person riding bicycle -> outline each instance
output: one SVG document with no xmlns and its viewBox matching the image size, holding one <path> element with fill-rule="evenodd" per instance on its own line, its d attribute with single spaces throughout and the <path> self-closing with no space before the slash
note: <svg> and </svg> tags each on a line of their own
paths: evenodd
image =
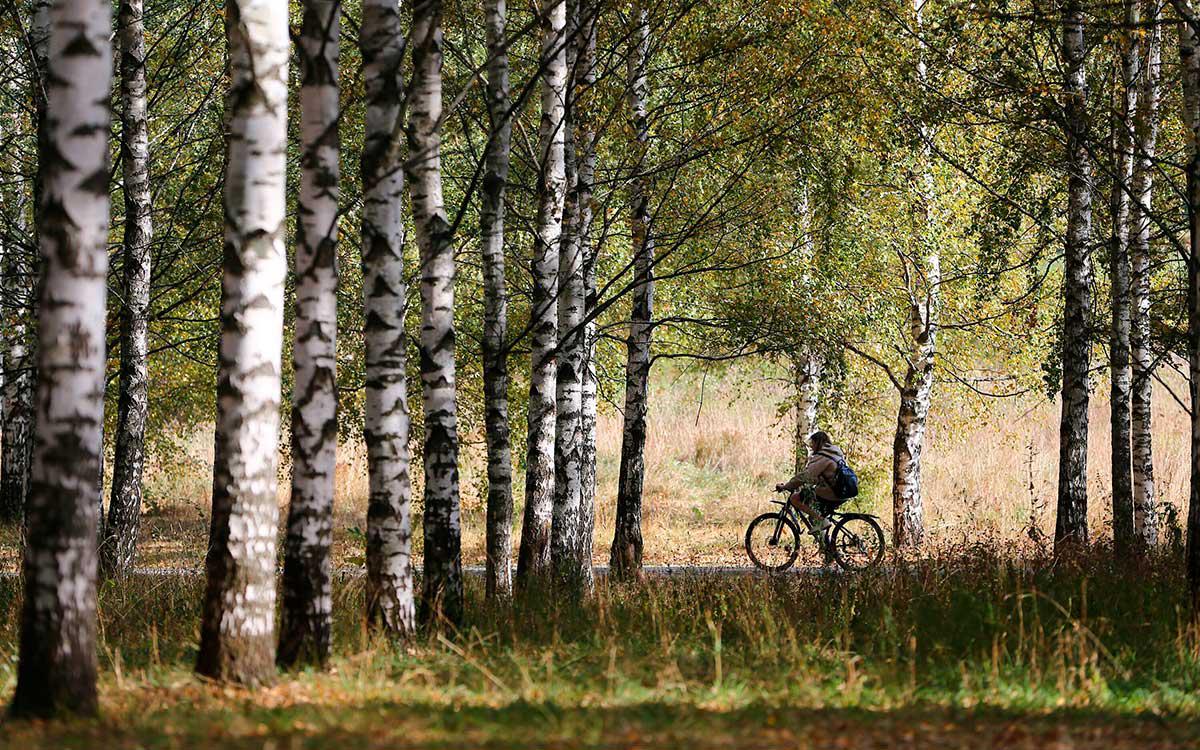
<svg viewBox="0 0 1200 750">
<path fill-rule="evenodd" d="M 787 482 L 776 485 L 776 491 L 790 491 L 789 501 L 793 507 L 807 515 L 813 521 L 811 533 L 818 536 L 832 525 L 826 517 L 845 501 L 834 489 L 834 482 L 840 465 L 845 464 L 845 456 L 841 449 L 833 444 L 826 432 L 816 431 L 809 438 L 809 456 L 804 470 Z"/>
</svg>

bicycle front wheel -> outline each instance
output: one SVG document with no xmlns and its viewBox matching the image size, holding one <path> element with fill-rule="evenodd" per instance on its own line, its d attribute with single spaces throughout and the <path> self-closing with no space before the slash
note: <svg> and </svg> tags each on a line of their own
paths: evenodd
<svg viewBox="0 0 1200 750">
<path fill-rule="evenodd" d="M 885 540 L 883 531 L 874 519 L 864 515 L 854 515 L 845 517 L 836 524 L 830 535 L 830 540 L 834 557 L 840 566 L 847 571 L 862 571 L 876 566 L 882 559 L 885 549 Z"/>
<path fill-rule="evenodd" d="M 745 547 L 750 560 L 759 568 L 774 572 L 786 570 L 793 565 L 799 553 L 800 535 L 796 526 L 781 513 L 765 513 L 752 521 L 747 530 L 745 540 Z"/>
</svg>

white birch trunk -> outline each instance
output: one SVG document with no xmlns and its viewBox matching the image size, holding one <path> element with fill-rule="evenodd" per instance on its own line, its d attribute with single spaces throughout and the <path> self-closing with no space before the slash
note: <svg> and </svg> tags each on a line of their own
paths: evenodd
<svg viewBox="0 0 1200 750">
<path fill-rule="evenodd" d="M 288 49 L 288 7 L 273 0 L 229 0 L 225 8 L 230 77 L 226 106 L 228 140 L 224 192 L 225 224 L 225 260 L 223 266 L 212 521 L 206 564 L 207 579 L 197 672 L 212 679 L 254 685 L 265 683 L 274 674 L 276 581 L 277 473 L 284 282 L 286 272 L 285 215 Z"/>
<path fill-rule="evenodd" d="M 574 125 L 575 96 L 574 92 L 579 22 L 579 3 L 570 0 L 567 5 L 567 66 L 566 103 L 564 115 L 564 178 L 566 189 L 559 257 L 559 294 L 557 303 L 558 351 L 556 382 L 555 476 L 551 537 L 551 555 L 553 568 L 560 579 L 578 584 L 581 570 L 579 535 L 581 522 L 583 438 L 582 429 L 582 387 L 585 347 L 583 324 L 585 309 L 585 288 L 582 250 L 579 233 L 580 212 L 577 155 Z"/>
<path fill-rule="evenodd" d="M 506 0 L 487 0 L 485 10 L 488 57 L 486 93 L 491 130 L 487 146 L 485 172 L 481 195 L 481 240 L 485 298 L 483 348 L 484 405 L 488 461 L 488 480 L 485 589 L 487 598 L 512 594 L 512 471 L 508 399 L 507 298 L 504 243 L 505 196 L 510 160 L 512 121 L 506 31 L 507 11 Z"/>
<path fill-rule="evenodd" d="M 1092 260 L 1091 252 L 1092 170 L 1088 153 L 1087 96 L 1083 13 L 1077 0 L 1067 0 L 1062 11 L 1063 52 L 1067 67 L 1065 80 L 1064 123 L 1066 142 L 1066 167 L 1068 171 L 1068 210 L 1064 275 L 1064 305 L 1062 331 L 1062 410 L 1060 428 L 1060 454 L 1055 549 L 1087 543 L 1087 461 L 1090 345 Z"/>
<path fill-rule="evenodd" d="M 823 370 L 823 361 L 818 355 L 805 351 L 798 355 L 793 364 L 794 376 L 795 420 L 794 448 L 795 476 L 803 473 L 807 464 L 809 445 L 809 437 L 817 430 L 819 401 Z"/>
<path fill-rule="evenodd" d="M 337 435 L 336 347 L 338 270 L 337 262 L 339 179 L 339 62 L 340 0 L 305 0 L 301 32 L 296 48 L 301 69 L 300 110 L 301 169 L 295 251 L 296 297 L 293 357 L 295 373 L 292 418 L 292 489 L 285 543 L 278 663 L 286 668 L 300 663 L 323 666 L 328 659 L 332 624 L 331 556 Z"/>
<path fill-rule="evenodd" d="M 2 396 L 4 402 L 2 427 L 0 431 L 0 523 L 17 523 L 22 519 L 27 497 L 33 415 L 33 367 L 29 343 L 30 332 L 28 323 L 35 285 L 32 264 L 15 245 L 8 248 L 1 273 L 6 306 L 3 310 L 5 341 L 3 367 L 7 375 Z M 23 228 L 24 199 L 17 199 L 16 228 Z"/>
<path fill-rule="evenodd" d="M 567 79 L 565 40 L 566 7 L 562 0 L 543 0 L 541 11 L 542 44 L 541 59 L 542 77 L 539 172 L 537 178 L 538 207 L 533 265 L 533 294 L 531 314 L 531 370 L 527 424 L 528 428 L 524 514 L 517 572 L 518 583 L 522 584 L 548 574 L 551 562 L 551 536 L 555 486 L 555 469 L 557 313 L 559 254 L 565 196 L 564 115 Z"/>
<path fill-rule="evenodd" d="M 40 329 L 37 416 L 23 568 L 24 592 L 17 685 L 12 707 L 13 714 L 51 716 L 66 713 L 93 713 L 97 710 L 96 605 L 98 473 L 104 385 L 107 255 L 109 208 L 108 140 L 111 126 L 108 91 L 111 83 L 111 5 L 105 0 L 80 0 L 55 4 L 51 11 L 44 156 L 39 166 L 42 177 L 40 250 L 45 273 L 39 308 Z"/>
<path fill-rule="evenodd" d="M 824 369 L 824 359 L 807 345 L 793 358 L 795 424 L 794 441 L 794 475 L 802 475 L 807 465 L 810 435 L 818 429 L 818 412 Z M 800 182 L 797 212 L 803 284 L 811 281 L 808 270 L 815 261 L 815 246 L 811 208 L 807 184 Z"/>
<path fill-rule="evenodd" d="M 1154 356 L 1151 347 L 1150 298 L 1151 267 L 1150 244 L 1152 202 L 1160 93 L 1162 29 L 1161 24 L 1161 0 L 1148 0 L 1146 7 L 1146 20 L 1151 26 L 1146 39 L 1147 50 L 1140 83 L 1134 133 L 1136 143 L 1133 180 L 1133 212 L 1129 243 L 1131 266 L 1131 315 L 1132 395 L 1131 416 L 1132 474 L 1135 536 L 1143 550 L 1158 544 L 1157 501 L 1154 478 L 1152 427 L 1152 407 Z"/>
<path fill-rule="evenodd" d="M 1133 120 L 1137 106 L 1137 83 L 1140 73 L 1140 0 L 1125 0 L 1124 19 L 1128 31 L 1121 33 L 1121 76 L 1118 106 L 1114 115 L 1113 138 L 1115 170 L 1110 204 L 1112 227 L 1110 242 L 1110 275 L 1112 302 L 1110 337 L 1110 406 L 1112 502 L 1114 549 L 1119 556 L 1129 555 L 1134 542 L 1134 509 L 1132 479 L 1131 433 L 1131 394 L 1132 382 L 1131 357 L 1131 270 L 1129 244 L 1130 228 L 1130 197 L 1134 165 L 1133 150 Z"/>
<path fill-rule="evenodd" d="M 369 491 L 366 552 L 368 621 L 394 636 L 407 636 L 415 630 L 415 607 L 411 544 L 410 417 L 407 392 L 405 319 L 407 299 L 404 265 L 405 227 L 403 211 L 404 176 L 399 156 L 390 149 L 404 95 L 402 72 L 405 42 L 396 0 L 365 0 L 359 40 L 366 93 L 365 142 L 360 161 L 363 187 L 362 256 L 365 321 L 365 384 L 364 437 L 368 452 Z"/>
<path fill-rule="evenodd" d="M 649 20 L 645 5 L 635 5 L 627 62 L 627 92 L 637 153 L 635 168 L 637 173 L 631 188 L 631 236 L 634 259 L 635 282 L 627 347 L 624 414 L 614 538 L 610 549 L 610 573 L 618 579 L 641 576 L 643 542 L 641 530 L 642 500 L 645 473 L 644 452 L 647 424 L 654 288 L 653 271 L 655 247 L 650 206 L 650 180 L 645 171 L 650 141 L 648 110 Z"/>
<path fill-rule="evenodd" d="M 895 547 L 920 545 L 924 535 L 924 499 L 922 493 L 922 459 L 925 441 L 926 423 L 932 399 L 940 302 L 940 257 L 933 229 L 934 183 L 931 168 L 931 142 L 934 128 L 923 120 L 919 125 L 921 141 L 918 207 L 918 229 L 922 258 L 921 265 L 910 271 L 910 339 L 905 375 L 902 383 L 893 448 L 893 531 Z M 917 79 L 922 90 L 927 86 L 926 44 L 922 35 L 917 63 Z M 922 31 L 925 0 L 913 0 L 918 35 Z"/>
<path fill-rule="evenodd" d="M 588 319 L 595 308 L 597 295 L 596 266 L 597 248 L 592 236 L 592 226 L 595 212 L 593 186 L 597 162 L 596 149 L 597 130 L 593 89 L 596 84 L 596 52 L 599 5 L 593 0 L 579 0 L 573 111 L 573 130 L 577 167 L 574 188 L 577 213 L 575 231 L 579 245 L 582 265 L 585 324 L 582 333 L 580 416 L 580 505 L 577 538 L 579 577 L 586 590 L 594 587 L 593 566 L 596 471 L 596 433 L 598 386 L 595 358 L 596 338 L 596 322 Z"/>
<path fill-rule="evenodd" d="M 462 618 L 461 542 L 455 364 L 455 337 L 453 316 L 455 264 L 451 229 L 445 213 L 441 180 L 440 133 L 442 114 L 442 8 L 440 0 L 418 0 L 414 7 L 411 37 L 413 67 L 407 128 L 409 157 L 404 165 L 409 177 L 414 224 L 421 257 L 422 324 L 419 344 L 425 424 L 424 466 L 425 492 L 422 615 L 426 621 L 435 622 L 444 619 L 456 625 Z"/>
<path fill-rule="evenodd" d="M 142 0 L 121 0 L 117 19 L 120 48 L 120 93 L 122 105 L 122 160 L 125 215 L 123 246 L 124 275 L 117 430 L 115 444 L 111 495 L 101 548 L 101 566 L 106 575 L 122 575 L 134 564 L 142 502 L 142 478 L 145 460 L 146 425 L 148 414 L 148 326 L 150 298 L 152 232 L 149 139 L 147 110 L 146 49 Z"/>
<path fill-rule="evenodd" d="M 41 258 L 35 253 L 32 258 L 11 258 L 18 264 L 15 275 L 6 278 L 9 288 L 9 300 L 23 298 L 22 314 L 13 322 L 11 347 L 7 354 L 9 373 L 18 372 L 15 378 L 11 375 L 5 391 L 5 415 L 0 462 L 0 518 L 15 522 L 22 517 L 27 500 L 30 482 L 34 421 L 34 398 L 37 379 L 37 316 L 33 314 L 34 302 L 39 296 Z M 45 124 L 46 97 L 43 82 L 46 78 L 50 26 L 49 19 L 50 0 L 32 0 L 29 34 L 36 76 L 30 88 L 33 105 L 33 123 L 40 162 L 46 139 Z M 35 171 L 32 182 L 34 240 L 37 245 L 42 217 L 42 177 L 40 169 Z"/>
</svg>

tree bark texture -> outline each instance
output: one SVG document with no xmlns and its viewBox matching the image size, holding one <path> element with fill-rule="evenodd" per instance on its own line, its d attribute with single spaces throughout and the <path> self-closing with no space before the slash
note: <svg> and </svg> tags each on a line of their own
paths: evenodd
<svg viewBox="0 0 1200 750">
<path fill-rule="evenodd" d="M 39 307 L 39 373 L 32 472 L 26 517 L 27 529 L 23 563 L 24 590 L 17 685 L 11 711 L 18 716 L 52 716 L 68 713 L 92 714 L 97 710 L 96 609 L 98 465 L 100 460 L 105 358 L 105 330 L 108 262 L 110 89 L 111 79 L 111 5 L 104 0 L 79 0 L 54 4 L 50 11 L 44 142 L 39 167 L 42 183 L 39 242 L 44 276 Z"/>
<path fill-rule="evenodd" d="M 795 475 L 801 475 L 806 468 L 809 449 L 809 438 L 817 428 L 818 411 L 823 371 L 823 362 L 819 356 L 807 351 L 799 353 L 793 364 L 794 375 L 795 423 L 794 446 Z"/>
<path fill-rule="evenodd" d="M 1154 471 L 1152 428 L 1153 424 L 1152 407 L 1154 356 L 1151 346 L 1150 286 L 1151 280 L 1150 213 L 1152 209 L 1160 91 L 1162 31 L 1161 23 L 1162 0 L 1149 0 L 1146 4 L 1146 21 L 1152 25 L 1146 36 L 1146 52 L 1140 78 L 1134 132 L 1133 204 L 1129 242 L 1131 269 L 1131 319 L 1132 395 L 1131 412 L 1132 476 L 1135 536 L 1141 548 L 1148 549 L 1158 544 L 1158 518 Z"/>
<path fill-rule="evenodd" d="M 1086 54 L 1083 13 L 1078 0 L 1068 0 L 1062 8 L 1062 43 L 1066 70 L 1063 111 L 1066 151 L 1065 167 L 1068 174 L 1068 211 L 1065 249 L 1063 322 L 1061 332 L 1062 362 L 1062 407 L 1060 427 L 1060 452 L 1055 551 L 1088 541 L 1087 504 L 1087 464 L 1090 345 L 1092 264 L 1091 253 L 1092 169 L 1087 149 L 1089 134 L 1085 62 Z"/>
<path fill-rule="evenodd" d="M 101 566 L 106 575 L 122 575 L 132 566 L 135 558 L 141 512 L 148 412 L 148 328 L 150 300 L 152 230 L 149 138 L 147 108 L 146 47 L 142 0 L 120 0 L 116 33 L 120 44 L 120 92 L 122 111 L 122 161 L 125 214 L 123 245 L 123 299 L 121 322 L 118 409 L 111 494 L 101 549 Z"/>
<path fill-rule="evenodd" d="M 287 268 L 285 209 L 288 55 L 288 7 L 271 0 L 229 0 L 226 5 L 226 28 L 231 86 L 226 99 L 227 147 L 224 193 L 225 235 L 218 372 L 212 519 L 206 564 L 207 582 L 196 671 L 207 678 L 249 685 L 260 685 L 273 677 L 275 664 L 277 477 L 284 282 Z"/>
<path fill-rule="evenodd" d="M 818 428 L 818 413 L 824 368 L 824 359 L 808 345 L 803 345 L 793 358 L 795 426 L 793 442 L 794 464 L 794 475 L 801 475 L 805 470 L 809 455 L 809 438 Z M 815 247 L 811 206 L 807 184 L 800 182 L 797 210 L 800 256 L 800 261 L 804 270 L 801 275 L 801 283 L 812 283 L 807 270 L 815 261 Z"/>
<path fill-rule="evenodd" d="M 924 500 L 922 492 L 922 463 L 928 414 L 930 409 L 935 376 L 936 348 L 940 306 L 940 258 L 933 225 L 935 192 L 932 164 L 933 127 L 927 120 L 918 124 L 921 140 L 917 218 L 921 260 L 908 272 L 910 305 L 910 339 L 904 378 L 902 382 L 893 449 L 893 524 L 894 542 L 897 547 L 920 545 L 924 536 Z M 920 88 L 925 89 L 928 80 L 926 43 L 922 40 L 918 46 L 917 77 Z M 922 29 L 925 0 L 913 0 L 917 28 Z"/>
<path fill-rule="evenodd" d="M 542 74 L 541 103 L 542 109 L 539 133 L 540 153 L 536 192 L 538 205 L 533 265 L 533 294 L 531 316 L 531 369 L 527 423 L 528 429 L 524 513 L 517 575 L 520 585 L 550 573 L 552 522 L 555 488 L 556 385 L 558 333 L 557 314 L 559 247 L 562 231 L 565 191 L 564 116 L 567 82 L 567 65 L 565 43 L 566 4 L 557 0 L 543 0 L 540 19 L 542 35 L 541 62 Z"/>
<path fill-rule="evenodd" d="M 16 370 L 21 374 L 6 385 L 2 456 L 0 460 L 0 518 L 13 523 L 21 518 L 27 502 L 31 477 L 34 425 L 36 414 L 34 403 L 37 378 L 37 352 L 38 322 L 36 314 L 22 315 L 15 321 L 11 340 L 13 344 L 8 353 L 10 373 Z M 46 118 L 46 89 L 50 25 L 50 0 L 32 0 L 29 37 L 36 75 L 31 87 L 33 122 L 40 164 L 44 163 L 48 137 Z M 20 261 L 23 273 L 5 280 L 10 286 L 10 301 L 22 295 L 32 313 L 32 301 L 40 299 L 41 258 L 40 252 Z M 42 198 L 43 178 L 40 168 L 34 172 L 32 183 L 34 242 L 38 246 L 43 218 Z"/>
<path fill-rule="evenodd" d="M 456 625 L 462 618 L 461 540 L 455 364 L 454 297 L 455 263 L 451 229 L 444 208 L 441 177 L 440 132 L 442 117 L 442 79 L 443 49 L 441 0 L 418 0 L 414 7 L 411 37 L 413 70 L 410 97 L 410 114 L 407 126 L 409 153 L 405 166 L 409 178 L 413 217 L 421 260 L 422 323 L 419 344 L 425 424 L 424 470 L 425 492 L 422 615 L 427 622 L 443 619 Z"/>
<path fill-rule="evenodd" d="M 365 319 L 365 382 L 364 437 L 368 452 L 369 496 L 367 515 L 366 578 L 368 621 L 394 637 L 408 636 L 415 630 L 415 605 L 411 541 L 410 416 L 407 390 L 405 321 L 407 298 L 403 253 L 406 239 L 403 207 L 404 175 L 400 158 L 391 146 L 404 96 L 402 65 L 406 44 L 397 3 L 390 0 L 365 0 L 359 40 L 366 93 L 365 138 L 360 167 L 363 185 L 362 260 Z"/>
<path fill-rule="evenodd" d="M 559 293 L 557 303 L 558 346 L 556 380 L 555 474 L 551 537 L 551 558 L 556 578 L 578 584 L 582 568 L 579 535 L 581 526 L 583 437 L 582 430 L 582 387 L 585 346 L 583 323 L 585 312 L 585 291 L 583 257 L 579 233 L 580 210 L 578 184 L 578 156 L 574 132 L 575 82 L 580 3 L 570 0 L 567 5 L 566 35 L 568 72 L 564 118 L 564 177 L 566 190 L 559 257 Z"/>
<path fill-rule="evenodd" d="M 598 382 L 595 359 L 597 325 L 590 317 L 595 309 L 597 294 L 596 267 L 597 247 L 592 234 L 595 209 L 593 188 L 597 162 L 596 148 L 597 128 L 593 90 L 596 84 L 596 54 L 598 15 L 601 9 L 595 0 L 578 0 L 578 23 L 575 39 L 575 61 L 572 109 L 572 135 L 576 156 L 576 170 L 573 202 L 576 208 L 575 228 L 582 265 L 583 300 L 585 321 L 581 335 L 580 392 L 580 446 L 579 450 L 580 498 L 576 560 L 579 566 L 579 578 L 586 590 L 594 586 L 593 570 L 596 476 L 596 429 L 598 397 Z"/>
<path fill-rule="evenodd" d="M 29 321 L 33 311 L 35 283 L 32 263 L 16 238 L 24 235 L 26 202 L 23 186 L 19 186 L 9 196 L 13 206 L 13 230 L 8 236 L 3 261 L 0 265 L 0 322 L 3 326 L 2 368 L 6 376 L 0 394 L 3 404 L 0 419 L 0 523 L 15 524 L 22 520 L 28 488 L 33 403 L 34 399 Z"/>
<path fill-rule="evenodd" d="M 1113 139 L 1115 170 L 1110 205 L 1112 228 L 1110 239 L 1110 278 L 1112 301 L 1109 355 L 1110 375 L 1111 478 L 1114 549 L 1118 555 L 1129 555 L 1134 543 L 1134 508 L 1132 478 L 1131 429 L 1131 394 L 1132 384 L 1131 351 L 1132 298 L 1129 242 L 1130 234 L 1130 199 L 1134 166 L 1133 120 L 1136 114 L 1141 47 L 1139 0 L 1125 0 L 1124 19 L 1128 30 L 1119 36 L 1121 68 L 1118 105 L 1114 114 Z"/>
<path fill-rule="evenodd" d="M 647 426 L 653 325 L 654 260 L 655 248 L 650 204 L 651 184 L 645 170 L 650 143 L 648 66 L 649 62 L 649 18 L 644 4 L 635 6 L 627 65 L 627 89 L 637 152 L 636 168 L 638 173 L 631 188 L 631 231 L 635 273 L 625 375 L 625 402 L 614 536 L 610 552 L 610 572 L 617 578 L 637 577 L 641 575 L 643 543 L 641 528 L 643 490 L 645 474 L 644 452 Z"/>
<path fill-rule="evenodd" d="M 297 52 L 301 70 L 300 109 L 301 168 L 295 252 L 296 294 L 293 358 L 295 372 L 292 417 L 292 489 L 285 542 L 278 663 L 286 668 L 298 664 L 325 665 L 329 654 L 332 623 L 331 557 L 337 436 L 336 346 L 338 269 L 337 264 L 339 181 L 339 62 L 340 0 L 305 0 Z"/>
<path fill-rule="evenodd" d="M 483 361 L 485 425 L 488 460 L 488 479 L 485 587 L 487 598 L 512 594 L 512 523 L 513 517 L 512 468 L 508 402 L 507 293 L 504 244 L 505 232 L 505 197 L 510 161 L 512 120 L 506 32 L 507 24 L 507 0 L 486 0 L 485 15 L 488 56 L 486 93 L 491 130 L 485 156 L 485 173 L 482 186 L 480 226 L 485 304 L 484 314 Z"/>
</svg>

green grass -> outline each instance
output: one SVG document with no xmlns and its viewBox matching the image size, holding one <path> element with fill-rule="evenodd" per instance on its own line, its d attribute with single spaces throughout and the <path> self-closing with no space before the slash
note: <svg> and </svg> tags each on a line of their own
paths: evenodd
<svg viewBox="0 0 1200 750">
<path fill-rule="evenodd" d="M 1075 565 L 1054 567 L 1048 561 L 1012 563 L 986 550 L 854 577 L 698 578 L 601 587 L 587 600 L 544 590 L 502 606 L 486 606 L 474 581 L 469 589 L 468 622 L 449 637 L 426 633 L 408 644 L 389 644 L 368 633 L 361 620 L 362 582 L 344 581 L 336 588 L 335 658 L 329 674 L 286 674 L 271 688 L 254 692 L 201 684 L 189 674 L 196 646 L 202 580 L 167 577 L 104 585 L 101 594 L 102 719 L 12 724 L 3 730 L 12 747 L 85 747 L 102 738 L 112 747 L 184 747 L 204 743 L 222 747 L 335 747 L 339 738 L 359 746 L 725 747 L 823 747 L 847 736 L 869 748 L 874 738 L 910 736 L 928 743 L 977 740 L 979 732 L 1039 747 L 1065 732 L 1078 747 L 1103 747 L 1116 740 L 1193 748 L 1200 740 L 1200 638 L 1182 615 L 1183 581 L 1177 559 L 1165 556 L 1134 569 L 1117 566 L 1100 553 Z M 0 695 L 10 696 L 15 676 L 19 602 L 16 581 L 0 581 Z"/>
</svg>

